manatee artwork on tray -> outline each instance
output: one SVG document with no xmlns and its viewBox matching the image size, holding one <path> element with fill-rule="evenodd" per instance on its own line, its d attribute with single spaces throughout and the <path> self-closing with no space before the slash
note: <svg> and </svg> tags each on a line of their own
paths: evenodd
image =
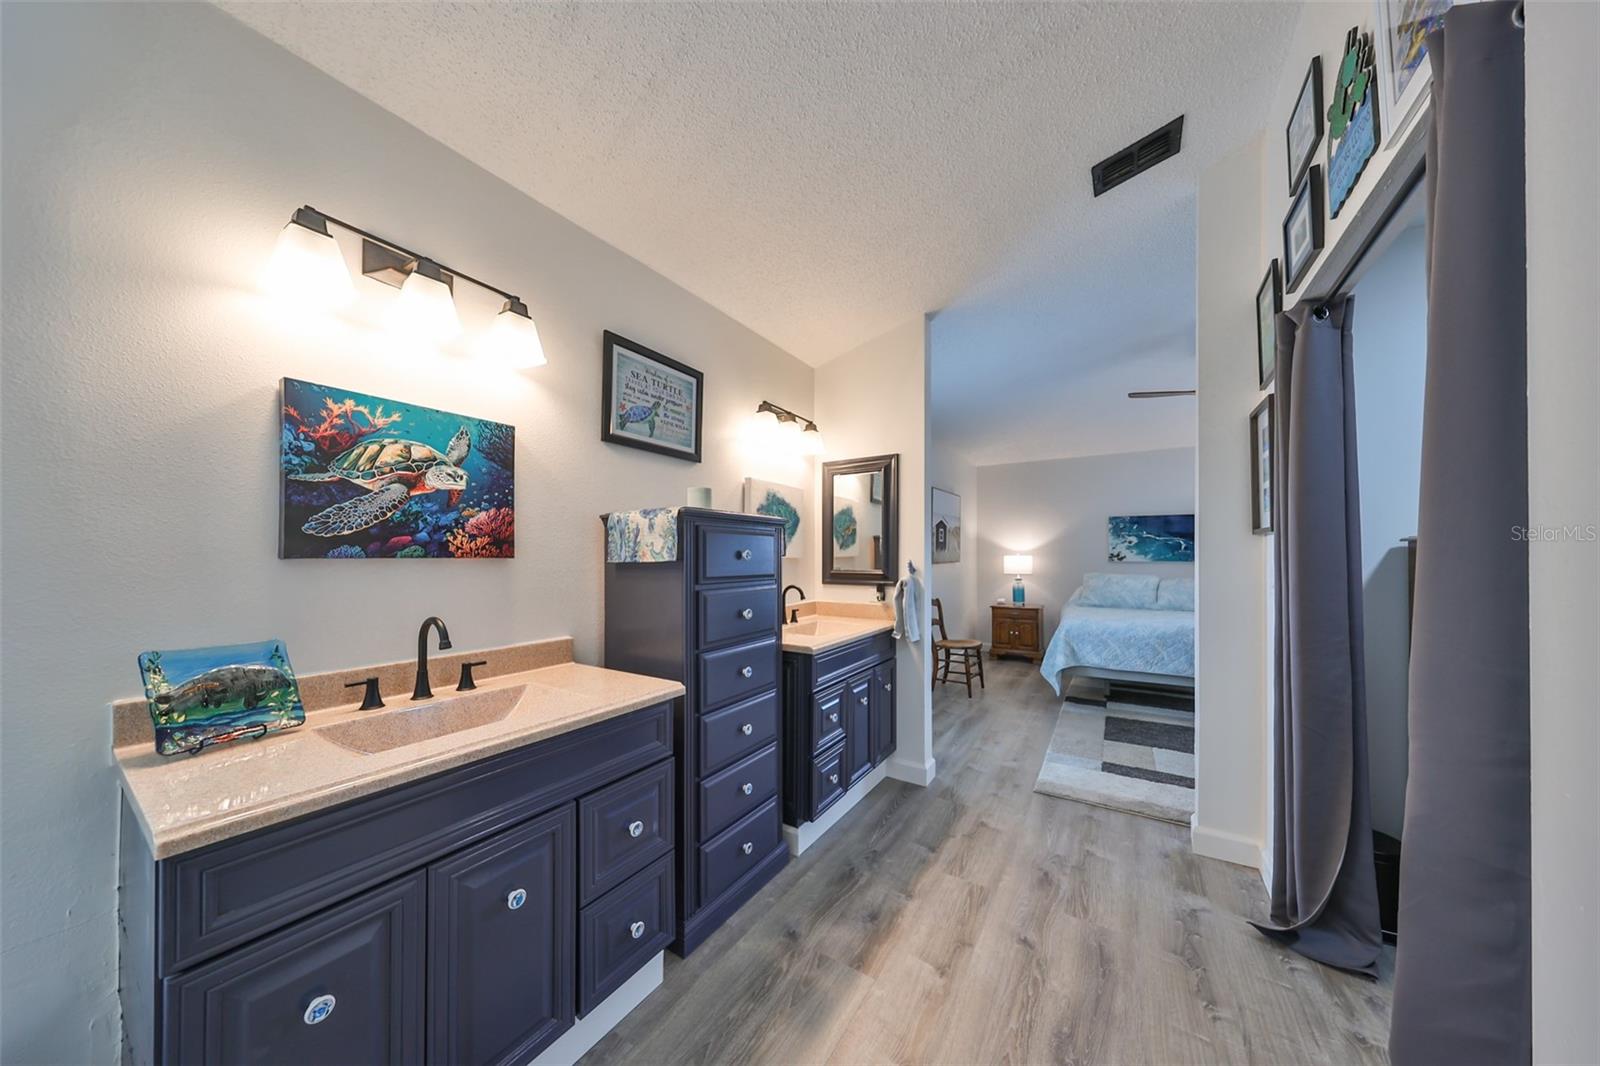
<svg viewBox="0 0 1600 1066">
<path fill-rule="evenodd" d="M 514 428 L 506 424 L 285 377 L 282 383 L 280 549 L 281 558 L 509 558 L 514 556 Z"/>
<path fill-rule="evenodd" d="M 178 651 L 146 651 L 138 657 L 159 755 L 170 755 L 197 751 L 206 746 L 296 727 L 306 720 L 297 680 L 281 640 L 270 641 Z"/>
</svg>

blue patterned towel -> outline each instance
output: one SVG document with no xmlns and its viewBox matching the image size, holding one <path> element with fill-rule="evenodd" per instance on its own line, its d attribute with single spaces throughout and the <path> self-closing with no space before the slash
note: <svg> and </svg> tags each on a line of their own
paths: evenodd
<svg viewBox="0 0 1600 1066">
<path fill-rule="evenodd" d="M 608 514 L 606 521 L 606 559 L 607 563 L 628 562 L 673 562 L 678 558 L 677 507 L 660 507 Z"/>
</svg>

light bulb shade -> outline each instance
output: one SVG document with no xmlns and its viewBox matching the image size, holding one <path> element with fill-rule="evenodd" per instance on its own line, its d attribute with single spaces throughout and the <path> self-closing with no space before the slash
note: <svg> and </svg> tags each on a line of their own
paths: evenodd
<svg viewBox="0 0 1600 1066">
<path fill-rule="evenodd" d="M 345 306 L 355 298 L 355 291 L 350 273 L 338 244 L 327 231 L 326 222 L 314 212 L 301 208 L 280 233 L 276 246 L 261 279 L 263 288 L 274 296 L 302 306 L 330 310 Z"/>
<path fill-rule="evenodd" d="M 1003 556 L 1003 572 L 1016 576 L 1033 575 L 1033 556 L 1026 554 L 1017 554 Z"/>
<path fill-rule="evenodd" d="M 437 277 L 438 268 L 427 260 L 420 260 L 417 266 L 408 274 L 392 307 L 389 323 L 395 330 L 408 337 L 417 337 L 437 343 L 445 343 L 459 336 L 462 330 L 450 287 Z"/>
<path fill-rule="evenodd" d="M 821 456 L 824 452 L 824 442 L 821 434 L 815 423 L 808 423 L 801 436 L 803 454 L 814 456 Z"/>
<path fill-rule="evenodd" d="M 528 314 L 526 306 L 517 300 L 507 300 L 483 338 L 483 346 L 486 356 L 501 364 L 516 369 L 526 369 L 545 365 L 547 361 L 536 325 Z"/>
</svg>

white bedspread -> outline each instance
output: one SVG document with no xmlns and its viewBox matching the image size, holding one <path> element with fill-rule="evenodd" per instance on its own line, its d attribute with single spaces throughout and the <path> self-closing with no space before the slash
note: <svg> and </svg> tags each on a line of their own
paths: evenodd
<svg viewBox="0 0 1600 1066">
<path fill-rule="evenodd" d="M 1190 677 L 1194 675 L 1195 613 L 1187 611 L 1087 607 L 1070 604 L 1063 609 L 1061 621 L 1047 649 L 1041 667 L 1041 673 L 1060 697 L 1062 692 L 1061 671 L 1074 666 Z"/>
</svg>

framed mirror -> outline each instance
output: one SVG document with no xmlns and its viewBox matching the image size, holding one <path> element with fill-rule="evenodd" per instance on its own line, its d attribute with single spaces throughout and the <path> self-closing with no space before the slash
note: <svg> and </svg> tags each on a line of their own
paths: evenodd
<svg viewBox="0 0 1600 1066">
<path fill-rule="evenodd" d="M 823 463 L 822 468 L 822 582 L 835 584 L 892 585 L 898 580 L 897 532 L 898 528 L 898 454 Z"/>
</svg>

